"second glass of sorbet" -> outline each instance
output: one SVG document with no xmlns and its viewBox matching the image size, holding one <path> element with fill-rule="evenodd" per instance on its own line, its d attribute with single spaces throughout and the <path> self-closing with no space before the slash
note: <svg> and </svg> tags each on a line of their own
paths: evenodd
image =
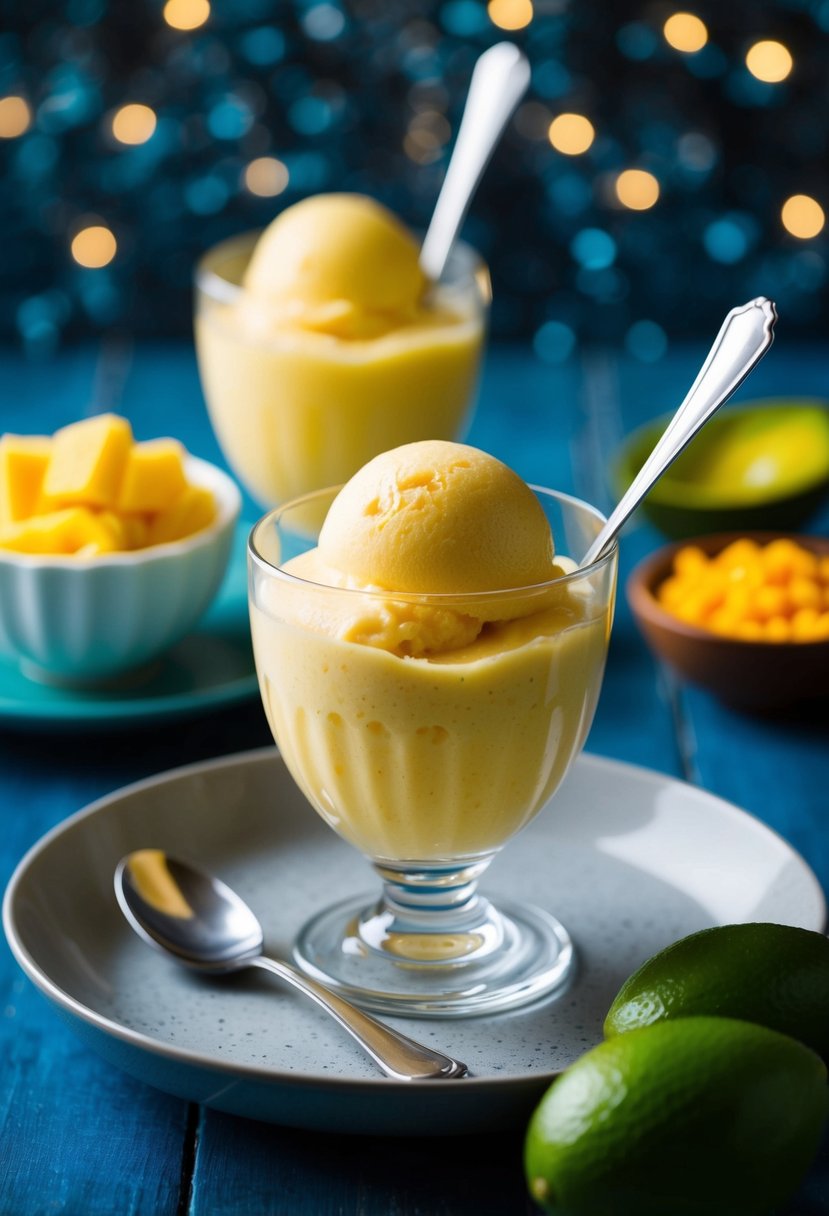
<svg viewBox="0 0 829 1216">
<path fill-rule="evenodd" d="M 476 887 L 492 858 L 549 802 L 585 741 L 599 695 L 611 626 L 616 578 L 616 550 L 584 569 L 576 567 L 605 520 L 596 509 L 564 494 L 533 487 L 556 542 L 556 577 L 539 585 L 472 594 L 418 595 L 324 585 L 302 575 L 336 490 L 319 491 L 269 513 L 252 531 L 249 556 L 252 633 L 262 699 L 275 740 L 294 779 L 319 815 L 373 865 L 383 884 L 380 899 L 361 895 L 322 911 L 302 930 L 294 952 L 303 969 L 367 1008 L 396 1014 L 458 1016 L 515 1008 L 565 985 L 574 966 L 569 932 L 548 911 L 514 901 L 492 904 Z"/>
<path fill-rule="evenodd" d="M 199 371 L 213 429 L 229 465 L 258 503 L 271 507 L 313 490 L 344 482 L 375 454 L 421 438 L 460 439 L 467 428 L 475 400 L 490 297 L 489 275 L 483 261 L 470 247 L 459 242 L 439 283 L 426 288 L 416 306 L 380 308 L 367 315 L 353 300 L 340 298 L 366 269 L 359 242 L 354 242 L 354 272 L 331 284 L 332 299 L 294 299 L 280 282 L 281 297 L 250 289 L 249 267 L 269 230 L 242 235 L 214 247 L 197 266 L 195 332 Z M 321 196 L 298 205 L 319 217 L 322 243 L 328 210 L 341 205 L 343 196 Z M 380 266 L 368 279 L 402 277 L 411 267 Z M 367 201 L 344 195 L 348 208 L 360 208 Z M 315 292 L 325 291 L 324 273 L 312 284 Z"/>
</svg>

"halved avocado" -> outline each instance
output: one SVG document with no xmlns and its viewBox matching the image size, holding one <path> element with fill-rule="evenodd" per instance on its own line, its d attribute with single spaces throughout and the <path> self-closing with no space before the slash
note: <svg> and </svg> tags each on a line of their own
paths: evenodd
<svg viewBox="0 0 829 1216">
<path fill-rule="evenodd" d="M 816 510 L 829 488 L 829 406 L 821 401 L 800 398 L 759 401 L 733 407 L 712 418 L 655 485 L 642 505 L 647 517 L 667 536 L 678 539 L 715 531 L 763 529 L 796 529 Z M 670 419 L 668 415 L 648 423 L 631 434 L 621 450 L 616 472 L 620 490 L 626 488 L 644 462 Z"/>
</svg>

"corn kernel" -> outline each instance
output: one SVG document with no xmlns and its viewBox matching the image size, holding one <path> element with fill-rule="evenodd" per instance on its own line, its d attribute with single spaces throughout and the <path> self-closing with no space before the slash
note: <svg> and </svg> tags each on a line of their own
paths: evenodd
<svg viewBox="0 0 829 1216">
<path fill-rule="evenodd" d="M 680 578 L 675 576 L 667 579 L 661 584 L 658 590 L 658 601 L 668 607 L 674 607 L 680 604 L 684 598 L 687 590 L 685 582 Z"/>
<path fill-rule="evenodd" d="M 791 538 L 780 538 L 763 546 L 746 537 L 733 542 L 709 559 L 698 546 L 686 546 L 676 552 L 673 571 L 656 591 L 656 597 L 665 609 L 683 621 L 721 636 L 761 641 L 809 641 L 829 636 L 829 555 L 817 555 Z"/>
<path fill-rule="evenodd" d="M 715 560 L 717 565 L 727 569 L 742 567 L 754 567 L 761 552 L 760 547 L 755 541 L 745 538 L 733 542 L 720 551 Z"/>
<path fill-rule="evenodd" d="M 743 640 L 761 640 L 764 636 L 764 627 L 760 622 L 750 619 L 746 619 L 738 622 L 735 632 L 735 636 Z"/>
<path fill-rule="evenodd" d="M 820 617 L 819 612 L 813 608 L 805 607 L 795 612 L 791 618 L 791 625 L 792 639 L 796 641 L 801 640 L 811 640 L 814 636 Z"/>
<path fill-rule="evenodd" d="M 792 610 L 796 610 L 804 608 L 817 608 L 821 601 L 821 592 L 817 583 L 811 579 L 798 574 L 789 581 L 786 594 Z"/>
<path fill-rule="evenodd" d="M 775 616 L 768 620 L 765 625 L 765 638 L 770 641 L 788 641 L 791 637 L 791 626 L 789 620 L 783 616 Z"/>
<path fill-rule="evenodd" d="M 677 553 L 674 560 L 674 569 L 677 574 L 696 574 L 707 567 L 710 560 L 703 550 L 696 546 L 684 546 Z"/>
<path fill-rule="evenodd" d="M 716 634 L 726 636 L 734 636 L 739 623 L 739 618 L 737 614 L 728 610 L 729 609 L 725 607 L 712 614 L 706 623 L 706 627 Z"/>
<path fill-rule="evenodd" d="M 787 600 L 785 592 L 782 588 L 772 585 L 759 587 L 752 599 L 750 614 L 752 618 L 762 621 L 766 621 L 773 617 L 782 615 L 787 608 Z"/>
</svg>

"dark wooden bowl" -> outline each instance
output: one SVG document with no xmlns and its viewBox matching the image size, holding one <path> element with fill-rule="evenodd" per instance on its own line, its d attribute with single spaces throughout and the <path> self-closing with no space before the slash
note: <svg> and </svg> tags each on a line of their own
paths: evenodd
<svg viewBox="0 0 829 1216">
<path fill-rule="evenodd" d="M 761 711 L 777 709 L 803 701 L 829 697 L 829 640 L 806 642 L 767 642 L 727 638 L 680 621 L 660 606 L 654 592 L 671 571 L 675 553 L 685 545 L 694 544 L 712 556 L 735 540 L 746 536 L 761 545 L 784 536 L 817 554 L 829 554 L 829 538 L 774 532 L 736 532 L 703 536 L 663 546 L 638 564 L 629 577 L 626 588 L 627 598 L 639 627 L 654 653 L 688 681 L 706 688 L 727 703 L 737 708 Z"/>
</svg>

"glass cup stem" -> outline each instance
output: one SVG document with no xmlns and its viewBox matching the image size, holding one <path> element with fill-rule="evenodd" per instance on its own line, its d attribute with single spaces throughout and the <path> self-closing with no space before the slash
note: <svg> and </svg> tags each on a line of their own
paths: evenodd
<svg viewBox="0 0 829 1216">
<path fill-rule="evenodd" d="M 417 966 L 445 965 L 459 959 L 483 958 L 501 945 L 504 934 L 501 917 L 477 889 L 478 880 L 493 858 L 489 855 L 464 865 L 398 866 L 375 862 L 375 867 L 383 882 L 382 898 L 358 918 L 354 935 L 363 946 Z"/>
</svg>

